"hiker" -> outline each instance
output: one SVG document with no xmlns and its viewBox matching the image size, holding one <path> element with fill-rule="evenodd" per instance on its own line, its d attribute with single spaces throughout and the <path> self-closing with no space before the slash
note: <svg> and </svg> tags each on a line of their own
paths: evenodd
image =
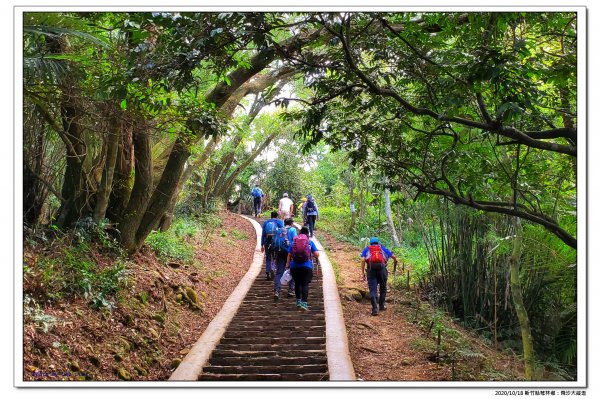
<svg viewBox="0 0 600 399">
<path fill-rule="evenodd" d="M 294 237 L 298 235 L 297 230 L 293 225 L 293 219 L 289 218 L 284 220 L 284 227 L 276 230 L 272 246 L 275 256 L 275 261 L 276 271 L 274 281 L 274 299 L 278 300 L 280 296 L 281 284 L 281 279 L 286 269 L 287 258 L 291 246 L 293 242 Z M 294 296 L 294 292 L 295 286 L 293 278 L 288 284 L 288 297 Z"/>
<path fill-rule="evenodd" d="M 306 225 L 306 217 L 304 213 L 304 206 L 307 200 L 307 198 L 306 197 L 302 197 L 301 202 L 298 208 L 299 209 L 300 209 L 303 222 L 302 225 Z"/>
<path fill-rule="evenodd" d="M 274 277 L 274 252 L 272 247 L 274 235 L 277 228 L 283 227 L 283 222 L 278 217 L 278 212 L 274 211 L 271 214 L 271 218 L 265 221 L 262 228 L 261 245 L 261 252 L 265 252 L 266 274 L 266 279 L 271 281 Z"/>
<path fill-rule="evenodd" d="M 318 264 L 319 253 L 313 241 L 309 239 L 308 235 L 309 231 L 307 227 L 303 226 L 298 235 L 294 238 L 288 254 L 286 265 L 286 269 L 289 268 L 295 283 L 296 306 L 302 310 L 308 311 L 308 299 L 309 283 L 311 282 L 313 274 L 313 257 Z"/>
<path fill-rule="evenodd" d="M 398 263 L 396 256 L 389 250 L 385 246 L 381 245 L 377 236 L 370 238 L 370 245 L 365 248 L 361 254 L 361 267 L 363 280 L 367 279 L 372 309 L 372 316 L 378 315 L 379 311 L 386 310 L 385 302 L 387 278 L 388 275 L 386 265 L 389 258 L 394 259 L 394 266 Z M 379 299 L 377 296 L 377 287 L 379 284 Z M 367 275 L 365 275 L 365 264 L 367 264 Z"/>
<path fill-rule="evenodd" d="M 293 201 L 288 197 L 288 193 L 284 193 L 282 198 L 280 199 L 279 204 L 279 208 L 278 208 L 280 219 L 284 220 L 293 216 Z"/>
<path fill-rule="evenodd" d="M 262 199 L 264 195 L 263 191 L 259 188 L 258 183 L 256 183 L 254 188 L 252 189 L 251 194 L 253 198 L 254 212 L 255 219 L 259 214 L 263 213 L 262 212 Z"/>
<path fill-rule="evenodd" d="M 312 238 L 314 233 L 315 227 L 315 221 L 319 219 L 319 213 L 317 205 L 312 195 L 308 195 L 303 207 L 302 212 L 306 221 L 306 224 L 308 224 L 310 235 Z"/>
</svg>

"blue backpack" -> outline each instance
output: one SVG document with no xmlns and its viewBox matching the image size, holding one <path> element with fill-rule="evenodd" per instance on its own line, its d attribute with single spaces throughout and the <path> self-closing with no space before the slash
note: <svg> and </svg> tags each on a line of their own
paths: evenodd
<svg viewBox="0 0 600 399">
<path fill-rule="evenodd" d="M 280 253 L 287 252 L 289 247 L 288 232 L 288 227 L 280 227 L 275 230 L 274 237 L 272 247 L 273 250 Z"/>
<path fill-rule="evenodd" d="M 277 227 L 276 222 L 272 220 L 270 220 L 266 222 L 264 226 L 264 230 L 267 236 L 271 236 L 274 235 Z"/>
<path fill-rule="evenodd" d="M 252 189 L 251 194 L 254 198 L 257 198 L 261 196 L 261 190 L 257 187 L 256 187 Z"/>
</svg>

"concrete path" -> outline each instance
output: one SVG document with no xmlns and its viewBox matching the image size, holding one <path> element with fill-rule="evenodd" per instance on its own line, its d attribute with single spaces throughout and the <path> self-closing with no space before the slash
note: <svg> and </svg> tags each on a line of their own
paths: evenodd
<svg viewBox="0 0 600 399">
<path fill-rule="evenodd" d="M 286 291 L 282 289 L 281 298 L 276 301 L 273 297 L 273 281 L 266 281 L 264 277 L 264 254 L 260 252 L 260 242 L 261 226 L 253 219 L 247 218 L 253 225 L 257 235 L 257 243 L 250 268 L 219 312 L 170 378 L 170 381 L 350 381 L 356 380 L 348 349 L 348 344 L 342 310 L 333 269 L 323 248 L 316 238 L 312 238 L 319 250 L 321 267 L 314 277 L 309 290 L 309 311 L 303 311 L 295 306 L 295 298 L 286 296 Z"/>
</svg>

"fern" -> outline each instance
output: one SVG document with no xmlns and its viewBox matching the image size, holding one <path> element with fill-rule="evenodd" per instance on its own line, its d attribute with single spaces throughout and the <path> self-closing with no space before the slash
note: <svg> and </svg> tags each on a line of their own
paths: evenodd
<svg viewBox="0 0 600 399">
<path fill-rule="evenodd" d="M 565 364 L 572 365 L 576 359 L 577 351 L 577 311 L 576 304 L 571 304 L 560 313 L 560 318 L 561 326 L 555 338 L 555 350 L 557 355 Z"/>
</svg>

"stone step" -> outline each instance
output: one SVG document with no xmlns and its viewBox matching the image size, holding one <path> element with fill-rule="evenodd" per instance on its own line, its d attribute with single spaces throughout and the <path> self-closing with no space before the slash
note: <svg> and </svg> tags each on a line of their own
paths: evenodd
<svg viewBox="0 0 600 399">
<path fill-rule="evenodd" d="M 239 320 L 233 320 L 230 324 L 228 328 L 236 327 L 240 327 L 248 329 L 259 328 L 263 327 L 268 328 L 276 327 L 277 328 L 284 328 L 293 327 L 297 329 L 303 327 L 324 326 L 324 319 L 303 319 L 288 320 L 285 316 L 276 317 L 272 320 L 268 321 L 262 320 L 257 321 Z"/>
<path fill-rule="evenodd" d="M 267 366 L 290 365 L 299 365 L 318 364 L 327 365 L 327 359 L 324 351 L 319 355 L 315 354 L 307 355 L 301 355 L 298 357 L 284 357 L 276 356 L 254 357 L 249 357 L 241 355 L 236 357 L 232 356 L 227 356 L 223 357 L 215 355 L 210 359 L 208 366 L 243 366 L 247 365 L 252 366 Z"/>
<path fill-rule="evenodd" d="M 318 364 L 316 365 L 288 365 L 266 366 L 258 366 L 254 365 L 244 366 L 240 366 L 236 365 L 232 366 L 208 366 L 203 368 L 203 373 L 222 374 L 305 374 L 318 373 L 323 374 L 327 372 L 327 364 Z"/>
<path fill-rule="evenodd" d="M 277 373 L 269 374 L 221 374 L 203 373 L 198 380 L 207 381 L 324 381 L 328 380 L 328 373 L 290 374 L 275 374 Z"/>
<path fill-rule="evenodd" d="M 275 319 L 284 319 L 288 322 L 292 323 L 296 321 L 305 320 L 308 318 L 313 319 L 321 320 L 325 321 L 325 317 L 324 313 L 314 312 L 303 313 L 294 311 L 294 312 L 283 314 L 278 315 L 278 317 L 273 317 L 275 316 L 271 314 L 255 313 L 253 314 L 247 313 L 243 315 L 236 315 L 233 320 L 241 322 L 271 322 Z"/>
<path fill-rule="evenodd" d="M 242 356 L 255 358 L 275 356 L 280 356 L 280 352 L 276 350 L 240 350 L 220 349 L 218 346 L 212 353 L 212 357 L 242 357 Z M 290 350 L 286 350 L 282 356 L 292 358 L 292 357 L 313 356 L 319 356 L 325 353 L 323 349 L 314 348 L 316 349 Z"/>
<path fill-rule="evenodd" d="M 260 336 L 264 336 L 265 334 L 280 335 L 281 333 L 298 335 L 300 333 L 304 332 L 313 337 L 316 333 L 324 334 L 325 329 L 325 325 L 303 326 L 287 326 L 283 327 L 275 325 L 260 325 L 254 326 L 234 325 L 236 324 L 228 326 L 226 334 L 233 337 L 238 337 L 242 334 L 249 336 L 255 335 Z"/>
<path fill-rule="evenodd" d="M 299 309 L 294 302 L 293 304 L 288 304 L 284 307 L 275 308 L 271 305 L 263 304 L 257 305 L 253 305 L 246 307 L 242 305 L 238 311 L 247 316 L 259 315 L 263 315 L 270 314 L 274 318 L 282 313 L 286 312 L 290 312 L 295 313 L 304 312 Z M 317 313 L 323 313 L 324 309 L 324 305 L 321 303 L 316 303 L 308 301 L 308 315 L 310 312 Z"/>
<path fill-rule="evenodd" d="M 307 344 L 320 345 L 326 342 L 324 335 L 318 336 L 312 336 L 300 337 L 296 336 L 292 337 L 267 337 L 250 337 L 246 336 L 238 337 L 230 337 L 226 335 L 221 339 L 220 344 L 249 344 L 253 343 L 257 344 L 280 345 Z"/>
<path fill-rule="evenodd" d="M 241 344 L 242 343 L 225 344 L 221 342 L 216 349 L 220 350 L 241 351 L 266 351 L 271 350 L 285 355 L 288 351 L 294 351 L 317 350 L 324 351 L 326 347 L 324 340 L 323 343 L 319 344 L 312 343 L 308 344 L 272 344 L 268 343 L 262 344 L 253 343 Z"/>
</svg>

